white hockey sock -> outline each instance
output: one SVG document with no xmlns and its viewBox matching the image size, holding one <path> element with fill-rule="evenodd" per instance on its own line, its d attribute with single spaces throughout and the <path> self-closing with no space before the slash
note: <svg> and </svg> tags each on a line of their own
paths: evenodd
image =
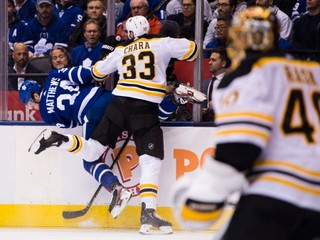
<svg viewBox="0 0 320 240">
<path fill-rule="evenodd" d="M 108 147 L 104 146 L 99 142 L 95 140 L 90 138 L 91 139 L 86 140 L 82 137 L 74 135 L 67 134 L 66 136 L 69 138 L 69 142 L 65 142 L 60 146 L 62 147 L 71 153 L 76 154 L 80 157 L 78 158 L 84 159 L 89 162 L 95 161 L 96 160 L 104 153 L 107 148 Z"/>
<path fill-rule="evenodd" d="M 141 168 L 140 186 L 140 194 L 141 202 L 143 202 L 146 204 L 146 208 L 149 208 L 156 209 L 157 203 L 158 186 L 160 170 L 161 170 L 161 160 L 152 156 L 146 154 L 139 156 L 139 164 Z"/>
</svg>

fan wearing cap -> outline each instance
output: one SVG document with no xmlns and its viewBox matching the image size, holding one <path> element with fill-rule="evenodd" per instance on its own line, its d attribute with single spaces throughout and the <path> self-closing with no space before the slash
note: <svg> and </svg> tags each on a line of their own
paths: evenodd
<svg viewBox="0 0 320 240">
<path fill-rule="evenodd" d="M 37 4 L 36 7 L 37 11 L 37 15 L 33 19 L 29 21 L 27 25 L 32 39 L 32 44 L 34 52 L 34 56 L 39 57 L 37 56 L 49 55 L 50 50 L 54 45 L 58 45 L 66 47 L 68 46 L 68 31 L 61 31 L 62 28 L 68 29 L 67 24 L 57 16 L 53 13 L 53 5 L 52 0 L 37 0 Z"/>
</svg>

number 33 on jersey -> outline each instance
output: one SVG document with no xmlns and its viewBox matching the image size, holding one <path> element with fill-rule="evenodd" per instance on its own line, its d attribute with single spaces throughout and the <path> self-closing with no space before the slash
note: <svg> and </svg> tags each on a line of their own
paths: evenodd
<svg viewBox="0 0 320 240">
<path fill-rule="evenodd" d="M 96 63 L 93 68 L 92 72 L 95 79 L 99 80 L 105 78 L 106 75 L 116 71 L 117 69 L 120 76 L 116 87 L 113 91 L 113 94 L 119 96 L 132 97 L 156 103 L 160 103 L 165 95 L 166 93 L 166 69 L 171 58 L 175 58 L 181 60 L 193 61 L 197 56 L 197 45 L 192 41 L 185 39 L 176 39 L 167 37 L 163 38 L 145 35 L 145 36 L 135 41 L 129 41 L 119 46 L 103 60 Z"/>
</svg>

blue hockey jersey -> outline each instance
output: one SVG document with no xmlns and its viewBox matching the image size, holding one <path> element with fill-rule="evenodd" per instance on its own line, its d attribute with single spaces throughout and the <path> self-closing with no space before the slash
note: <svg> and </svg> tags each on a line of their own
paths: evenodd
<svg viewBox="0 0 320 240">
<path fill-rule="evenodd" d="M 37 17 L 28 22 L 27 25 L 33 40 L 34 51 L 35 55 L 45 54 L 49 54 L 50 49 L 55 45 L 60 45 L 64 47 L 68 47 L 68 32 L 62 29 L 66 27 L 66 23 L 55 15 L 53 17 L 47 26 L 43 26 L 39 21 Z"/>
<path fill-rule="evenodd" d="M 44 121 L 50 124 L 63 128 L 72 128 L 84 123 L 86 114 L 90 108 L 106 90 L 102 87 L 96 87 L 91 84 L 92 78 L 90 69 L 80 66 L 78 67 L 66 68 L 59 70 L 54 70 L 49 73 L 44 85 L 40 100 L 40 112 Z M 110 99 L 112 96 L 110 93 Z"/>
</svg>

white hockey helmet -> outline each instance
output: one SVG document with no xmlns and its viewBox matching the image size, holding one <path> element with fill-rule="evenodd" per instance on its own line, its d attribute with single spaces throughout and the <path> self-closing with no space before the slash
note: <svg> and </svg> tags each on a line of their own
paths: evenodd
<svg viewBox="0 0 320 240">
<path fill-rule="evenodd" d="M 148 33 L 150 28 L 148 21 L 144 16 L 136 16 L 129 18 L 126 22 L 126 28 L 127 28 L 129 40 L 130 38 L 130 32 L 133 32 L 134 35 L 133 38 L 138 38 L 138 37 Z"/>
</svg>

